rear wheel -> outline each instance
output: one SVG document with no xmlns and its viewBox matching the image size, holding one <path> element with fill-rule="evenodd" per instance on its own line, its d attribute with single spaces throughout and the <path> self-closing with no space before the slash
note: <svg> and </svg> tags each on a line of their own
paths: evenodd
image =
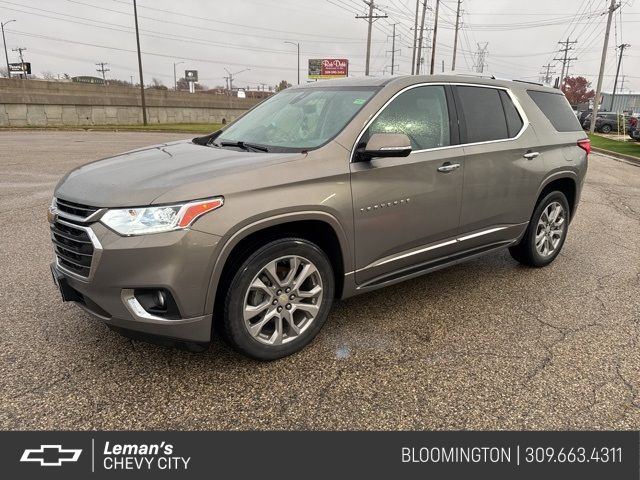
<svg viewBox="0 0 640 480">
<path fill-rule="evenodd" d="M 600 130 L 602 131 L 600 132 L 607 134 L 611 132 L 612 131 L 612 127 L 610 125 L 606 124 L 602 126 Z"/>
<path fill-rule="evenodd" d="M 286 238 L 271 242 L 260 248 L 243 262 L 233 277 L 226 296 L 223 321 L 226 337 L 233 347 L 245 355 L 262 360 L 273 360 L 297 352 L 309 343 L 317 334 L 326 320 L 332 303 L 334 292 L 334 279 L 331 264 L 326 255 L 318 246 L 306 240 L 297 238 Z"/>
<path fill-rule="evenodd" d="M 570 211 L 567 199 L 562 192 L 554 191 L 545 196 L 538 204 L 531 219 L 524 236 L 519 244 L 509 248 L 510 253 L 513 258 L 523 264 L 536 267 L 546 266 L 553 261 L 560 252 L 566 238 L 568 228 Z"/>
</svg>

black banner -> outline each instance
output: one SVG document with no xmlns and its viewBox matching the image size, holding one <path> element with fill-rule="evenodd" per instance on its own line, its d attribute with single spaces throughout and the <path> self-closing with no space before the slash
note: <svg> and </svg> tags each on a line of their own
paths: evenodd
<svg viewBox="0 0 640 480">
<path fill-rule="evenodd" d="M 563 479 L 567 478 L 633 480 L 639 479 L 639 432 L 0 432 L 1 458 L 4 478 L 56 479 L 94 478 L 98 479 L 121 478 L 276 478 L 280 479 L 323 478 L 380 478 L 425 479 L 430 478 Z"/>
</svg>

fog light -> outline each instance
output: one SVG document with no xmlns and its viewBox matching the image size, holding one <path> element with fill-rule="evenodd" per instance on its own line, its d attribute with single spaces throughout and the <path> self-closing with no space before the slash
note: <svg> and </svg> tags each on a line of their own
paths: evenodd
<svg viewBox="0 0 640 480">
<path fill-rule="evenodd" d="M 176 319 L 181 318 L 175 299 L 167 289 L 159 288 L 138 288 L 134 290 L 134 296 L 142 308 L 149 314 L 168 319 Z"/>
</svg>

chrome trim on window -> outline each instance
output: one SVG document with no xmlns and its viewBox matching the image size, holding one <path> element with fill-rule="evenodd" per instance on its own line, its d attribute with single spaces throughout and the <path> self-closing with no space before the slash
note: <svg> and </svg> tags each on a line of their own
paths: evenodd
<svg viewBox="0 0 640 480">
<path fill-rule="evenodd" d="M 523 125 L 518 134 L 513 137 L 509 138 L 479 142 L 468 143 L 444 146 L 427 149 L 413 150 L 409 155 L 430 151 L 435 151 L 460 147 L 480 145 L 511 141 L 517 140 L 526 130 L 530 124 L 525 112 L 517 98 L 509 88 L 503 86 L 479 84 L 468 82 L 424 82 L 408 86 L 395 93 L 371 118 L 365 125 L 358 136 L 351 150 L 350 158 L 350 162 L 354 163 L 355 152 L 356 148 L 362 137 L 369 127 L 394 99 L 403 93 L 414 88 L 429 86 L 466 86 L 486 88 L 491 88 L 505 91 L 512 101 L 523 122 Z"/>
</svg>

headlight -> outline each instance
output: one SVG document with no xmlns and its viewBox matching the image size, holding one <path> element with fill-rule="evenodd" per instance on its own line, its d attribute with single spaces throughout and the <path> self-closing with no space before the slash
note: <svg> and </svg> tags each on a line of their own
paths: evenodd
<svg viewBox="0 0 640 480">
<path fill-rule="evenodd" d="M 108 210 L 100 220 L 103 224 L 122 235 L 138 235 L 165 232 L 189 227 L 197 218 L 206 213 L 222 206 L 224 202 L 221 197 L 175 205 L 118 209 Z"/>
</svg>

